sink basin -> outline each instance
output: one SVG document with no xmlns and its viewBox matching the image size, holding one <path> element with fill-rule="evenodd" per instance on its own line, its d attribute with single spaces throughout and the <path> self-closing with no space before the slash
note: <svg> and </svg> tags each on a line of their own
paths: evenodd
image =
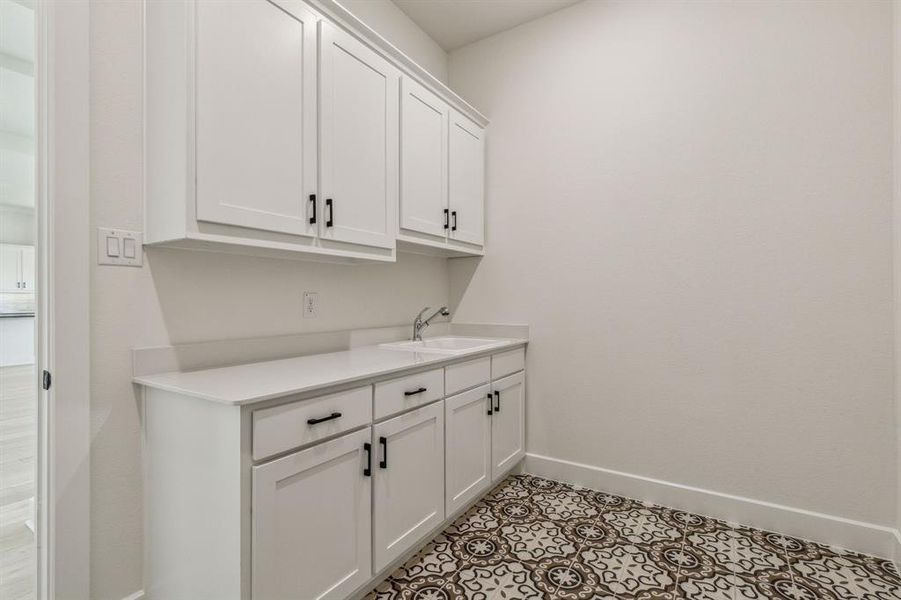
<svg viewBox="0 0 901 600">
<path fill-rule="evenodd" d="M 381 344 L 380 346 L 387 349 L 427 353 L 448 354 L 452 355 L 504 345 L 504 340 L 462 337 L 438 337 L 436 338 L 428 338 L 422 341 L 406 341 Z"/>
</svg>

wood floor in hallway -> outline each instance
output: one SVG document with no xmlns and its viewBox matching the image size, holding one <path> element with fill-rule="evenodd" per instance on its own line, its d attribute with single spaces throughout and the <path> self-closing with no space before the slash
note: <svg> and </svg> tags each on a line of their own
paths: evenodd
<svg viewBox="0 0 901 600">
<path fill-rule="evenodd" d="M 33 500 L 35 493 L 35 466 L 37 431 L 37 403 L 34 365 L 0 367 L 0 597 L 4 600 L 33 600 L 35 596 L 35 570 L 36 566 L 35 537 L 25 522 L 33 518 Z"/>
</svg>

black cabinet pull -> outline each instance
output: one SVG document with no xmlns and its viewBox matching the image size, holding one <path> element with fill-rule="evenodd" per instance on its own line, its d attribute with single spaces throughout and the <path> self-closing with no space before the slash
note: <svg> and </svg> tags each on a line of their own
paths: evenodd
<svg viewBox="0 0 901 600">
<path fill-rule="evenodd" d="M 428 389 L 424 387 L 421 387 L 416 390 L 412 391 L 408 391 L 404 392 L 404 396 L 411 396 L 419 394 L 424 392 Z"/>
<path fill-rule="evenodd" d="M 307 420 L 307 425 L 313 425 L 332 420 L 342 417 L 342 412 L 333 412 L 328 416 L 320 418 L 311 418 Z"/>
<path fill-rule="evenodd" d="M 457 230 L 457 211 L 452 211 L 451 216 L 452 214 L 453 223 L 451 228 L 452 232 Z"/>
<path fill-rule="evenodd" d="M 328 211 L 328 215 L 326 223 L 326 227 L 332 227 L 334 219 L 333 220 L 334 214 L 333 199 L 329 198 L 325 201 Z"/>
<path fill-rule="evenodd" d="M 382 470 L 387 468 L 387 437 L 380 437 L 379 442 L 383 448 L 383 459 L 380 461 L 379 466 Z"/>
<path fill-rule="evenodd" d="M 364 443 L 364 452 L 366 452 L 367 457 L 366 462 L 366 466 L 363 471 L 363 476 L 371 476 L 371 463 L 372 465 L 371 457 L 372 459 L 371 452 L 371 444 L 367 442 L 368 443 Z"/>
<path fill-rule="evenodd" d="M 494 391 L 495 401 L 494 413 L 499 413 L 501 409 L 500 406 L 500 391 L 495 390 L 497 391 Z"/>
<path fill-rule="evenodd" d="M 488 404 L 488 410 L 487 414 L 490 416 L 494 414 L 493 413 L 492 394 L 490 392 L 487 394 Z"/>
<path fill-rule="evenodd" d="M 449 229 L 449 209 L 444 209 L 444 229 Z"/>
<path fill-rule="evenodd" d="M 312 193 L 309 197 L 309 200 L 312 204 L 312 215 L 309 219 L 310 224 L 316 224 L 316 209 L 317 211 L 316 195 Z"/>
</svg>

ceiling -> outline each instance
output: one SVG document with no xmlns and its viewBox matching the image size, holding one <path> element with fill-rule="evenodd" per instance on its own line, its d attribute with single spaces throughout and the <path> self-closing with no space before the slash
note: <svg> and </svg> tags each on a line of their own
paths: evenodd
<svg viewBox="0 0 901 600">
<path fill-rule="evenodd" d="M 576 3 L 581 0 L 393 0 L 395 4 L 446 51 L 450 51 L 537 18 Z"/>
</svg>

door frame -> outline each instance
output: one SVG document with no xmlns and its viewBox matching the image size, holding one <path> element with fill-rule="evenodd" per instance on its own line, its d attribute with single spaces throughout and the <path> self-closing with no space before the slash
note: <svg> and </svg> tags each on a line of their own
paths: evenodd
<svg viewBox="0 0 901 600">
<path fill-rule="evenodd" d="M 36 98 L 36 148 L 37 280 L 37 372 L 47 370 L 53 378 L 49 390 L 39 389 L 38 471 L 36 501 L 38 532 L 38 599 L 88 600 L 90 593 L 90 472 L 89 404 L 90 400 L 90 286 L 91 250 L 90 219 L 89 0 L 38 0 L 35 4 L 36 34 L 35 66 Z"/>
</svg>

